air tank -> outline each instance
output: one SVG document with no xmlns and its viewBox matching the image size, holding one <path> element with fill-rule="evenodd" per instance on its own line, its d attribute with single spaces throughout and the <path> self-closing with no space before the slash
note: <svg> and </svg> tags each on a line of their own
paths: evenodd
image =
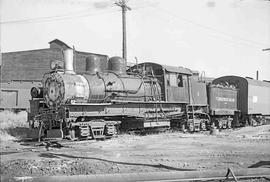
<svg viewBox="0 0 270 182">
<path fill-rule="evenodd" d="M 118 74 L 125 74 L 126 72 L 126 63 L 124 59 L 120 57 L 111 57 L 108 62 L 108 70 Z"/>
</svg>

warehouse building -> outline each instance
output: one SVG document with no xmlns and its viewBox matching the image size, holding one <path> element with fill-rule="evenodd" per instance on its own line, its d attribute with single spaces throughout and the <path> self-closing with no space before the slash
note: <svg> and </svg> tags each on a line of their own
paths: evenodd
<svg viewBox="0 0 270 182">
<path fill-rule="evenodd" d="M 41 81 L 43 76 L 46 72 L 50 71 L 50 66 L 51 62 L 56 60 L 63 61 L 62 49 L 72 48 L 60 40 L 56 39 L 48 43 L 50 44 L 49 48 L 32 50 L 25 51 L 13 52 L 2 53 L 1 74 L 0 109 L 29 109 L 29 99 L 31 99 L 30 93 L 30 89 L 35 86 L 41 86 Z M 97 54 L 88 52 L 74 51 L 74 62 L 75 71 L 79 73 L 85 72 L 85 59 L 91 55 L 99 56 L 101 62 L 106 63 L 108 59 L 108 55 Z"/>
</svg>

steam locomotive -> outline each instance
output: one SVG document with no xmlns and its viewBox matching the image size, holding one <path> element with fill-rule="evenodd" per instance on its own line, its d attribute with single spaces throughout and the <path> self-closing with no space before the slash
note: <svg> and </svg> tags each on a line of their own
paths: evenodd
<svg viewBox="0 0 270 182">
<path fill-rule="evenodd" d="M 126 62 L 120 57 L 111 57 L 105 65 L 97 57 L 93 56 L 86 58 L 86 69 L 84 74 L 75 74 L 73 66 L 73 50 L 68 49 L 63 52 L 64 58 L 64 65 L 54 63 L 51 67 L 52 71 L 44 75 L 42 83 L 43 87 L 33 87 L 31 90 L 30 111 L 28 115 L 28 119 L 30 126 L 30 137 L 36 137 L 63 138 L 68 137 L 72 139 L 83 138 L 89 138 L 94 139 L 114 136 L 120 131 L 140 131 L 155 130 L 171 128 L 179 128 L 190 131 L 194 131 L 205 130 L 212 125 L 216 125 L 220 128 L 231 128 L 233 120 L 237 120 L 242 116 L 238 106 L 239 89 L 236 87 L 231 87 L 224 85 L 225 79 L 218 79 L 212 84 L 208 85 L 200 81 L 198 76 L 194 75 L 192 71 L 186 68 L 180 67 L 172 67 L 149 62 L 137 64 L 126 70 Z M 267 106 L 270 111 L 268 102 Z"/>
</svg>

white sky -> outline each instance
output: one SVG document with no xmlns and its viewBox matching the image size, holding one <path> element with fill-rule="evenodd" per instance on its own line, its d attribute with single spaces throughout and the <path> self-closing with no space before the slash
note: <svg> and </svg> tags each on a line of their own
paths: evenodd
<svg viewBox="0 0 270 182">
<path fill-rule="evenodd" d="M 258 69 L 260 73 L 260 79 L 270 80 L 270 51 L 261 51 L 265 48 L 270 48 L 270 1 L 262 0 L 129 0 L 128 4 L 133 9 L 127 14 L 128 62 L 135 62 L 135 55 L 140 62 L 148 61 L 175 66 L 181 66 L 200 71 L 205 71 L 207 77 L 216 77 L 226 75 L 249 76 L 254 78 Z M 114 0 L 1 0 L 1 46 L 2 52 L 18 51 L 45 48 L 49 47 L 48 42 L 56 38 L 61 40 L 81 51 L 85 51 L 110 55 L 108 56 L 122 55 L 122 39 L 121 12 L 119 7 L 114 6 Z"/>
</svg>

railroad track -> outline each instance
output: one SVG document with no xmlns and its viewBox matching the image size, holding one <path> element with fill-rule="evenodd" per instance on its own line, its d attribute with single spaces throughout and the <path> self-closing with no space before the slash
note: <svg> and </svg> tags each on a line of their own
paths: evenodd
<svg viewBox="0 0 270 182">
<path fill-rule="evenodd" d="M 221 170 L 201 171 L 191 171 L 169 172 L 161 172 L 139 173 L 134 173 L 112 174 L 108 174 L 86 175 L 62 176 L 56 176 L 34 177 L 17 177 L 6 179 L 1 179 L 1 181 L 9 181 L 28 182 L 37 181 L 50 182 L 54 181 L 63 182 L 70 182 L 77 181 L 81 182 L 86 181 L 91 181 L 100 182 L 98 181 L 107 182 L 130 182 L 137 181 L 152 182 L 161 181 L 166 182 L 189 181 L 211 181 L 222 180 L 238 181 L 250 179 L 264 178 L 266 181 L 270 180 L 270 168 L 255 168 L 253 169 L 249 168 L 247 169 L 240 169 L 233 171 L 230 169 Z"/>
</svg>

